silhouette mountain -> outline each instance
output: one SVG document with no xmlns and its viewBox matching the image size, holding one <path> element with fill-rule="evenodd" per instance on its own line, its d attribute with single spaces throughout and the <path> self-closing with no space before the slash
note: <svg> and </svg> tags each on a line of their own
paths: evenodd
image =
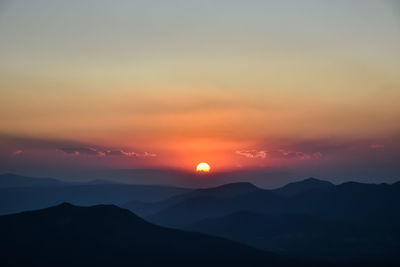
<svg viewBox="0 0 400 267">
<path fill-rule="evenodd" d="M 293 212 L 307 214 L 325 219 L 353 223 L 375 225 L 379 225 L 380 227 L 393 228 L 400 224 L 400 209 L 397 208 L 400 201 L 400 187 L 395 184 L 391 185 L 385 184 L 367 184 L 352 182 L 348 182 L 332 187 L 327 190 L 314 190 L 306 194 L 301 194 L 288 199 L 284 207 L 285 212 Z"/>
<path fill-rule="evenodd" d="M 314 178 L 310 178 L 297 182 L 290 183 L 280 188 L 274 190 L 277 194 L 288 197 L 297 195 L 298 194 L 306 193 L 307 192 L 316 189 L 323 189 L 330 188 L 334 186 L 331 182 L 321 180 Z"/>
<path fill-rule="evenodd" d="M 239 182 L 237 183 L 232 183 L 210 188 L 198 189 L 180 195 L 174 196 L 167 200 L 170 204 L 174 204 L 191 199 L 196 198 L 202 198 L 206 197 L 217 198 L 226 198 L 233 197 L 245 194 L 263 190 L 250 183 L 244 182 Z"/>
<path fill-rule="evenodd" d="M 272 216 L 289 213 L 298 214 L 303 214 L 322 219 L 351 223 L 376 225 L 387 228 L 393 228 L 400 223 L 400 210 L 396 207 L 400 201 L 400 187 L 397 183 L 392 185 L 384 184 L 366 184 L 351 182 L 338 185 L 312 180 L 306 180 L 305 184 L 317 184 L 323 186 L 312 186 L 307 189 L 301 181 L 299 188 L 303 190 L 301 194 L 299 189 L 295 194 L 292 187 L 299 184 L 291 185 L 284 194 L 282 188 L 274 190 L 265 190 L 257 188 L 237 194 L 232 194 L 226 192 L 219 194 L 219 189 L 229 187 L 218 187 L 201 191 L 197 190 L 173 197 L 167 200 L 155 203 L 139 203 L 123 206 L 135 212 L 138 210 L 140 214 L 150 221 L 164 226 L 181 228 L 186 227 L 198 221 L 208 218 L 224 216 L 239 211 L 249 211 Z"/>
<path fill-rule="evenodd" d="M 88 184 L 119 184 L 121 183 L 117 183 L 109 180 L 101 179 L 96 179 L 92 180 L 90 180 L 90 181 L 86 183 Z"/>
<path fill-rule="evenodd" d="M 200 198 L 200 199 L 209 198 L 218 199 L 232 197 L 244 194 L 261 190 L 261 189 L 250 183 L 242 182 L 236 183 L 227 184 L 212 188 L 198 189 L 182 194 L 174 196 L 166 200 L 153 203 L 148 203 L 141 201 L 133 200 L 126 203 L 121 207 L 126 208 L 141 216 L 147 217 L 148 216 L 153 215 L 162 210 L 172 207 L 177 204 L 182 203 L 187 201 L 190 202 L 195 199 Z"/>
<path fill-rule="evenodd" d="M 261 189 L 250 183 L 246 182 L 238 182 L 236 183 L 231 183 L 211 188 L 199 189 L 195 190 L 192 192 L 190 192 L 191 196 L 195 196 L 193 195 L 199 196 L 210 195 L 218 197 L 231 197 L 259 190 L 261 190 Z"/>
<path fill-rule="evenodd" d="M 57 186 L 68 185 L 68 183 L 52 178 L 36 178 L 24 176 L 17 175 L 10 173 L 5 173 L 0 175 L 0 187 L 23 187 L 44 186 Z"/>
<path fill-rule="evenodd" d="M 263 190 L 249 184 L 230 184 L 214 188 L 196 190 L 180 196 L 173 197 L 161 203 L 157 203 L 156 213 L 146 217 L 151 222 L 170 227 L 184 227 L 192 224 L 197 221 L 212 217 L 227 215 L 238 210 L 263 211 L 269 208 L 273 208 L 274 204 L 279 204 L 280 197 L 269 190 Z"/>
<path fill-rule="evenodd" d="M 336 185 L 315 179 L 308 179 L 273 190 L 265 190 L 248 183 L 233 183 L 212 188 L 190 189 L 161 186 L 128 185 L 120 184 L 87 184 L 62 186 L 14 187 L 0 188 L 0 213 L 6 213 L 47 207 L 67 201 L 79 205 L 114 204 L 126 207 L 151 222 L 159 225 L 181 229 L 199 231 L 235 240 L 261 249 L 287 253 L 296 256 L 301 255 L 315 258 L 316 254 L 325 259 L 376 259 L 379 265 L 383 259 L 395 259 L 400 246 L 400 210 L 398 206 L 400 202 L 400 182 L 392 184 L 367 184 L 351 182 Z"/>
<path fill-rule="evenodd" d="M 216 237 L 165 228 L 148 223 L 127 210 L 112 206 L 102 205 L 90 207 L 79 207 L 66 203 L 57 206 L 41 210 L 0 216 L 0 266 L 7 266 L 172 266 L 286 266 L 290 265 L 297 266 L 302 263 L 270 253 L 264 252 L 230 241 Z"/>
<path fill-rule="evenodd" d="M 28 210 L 32 210 L 44 208 L 56 205 L 65 202 L 69 202 L 73 204 L 87 206 L 101 204 L 111 204 L 120 205 L 134 199 L 141 201 L 153 202 L 163 200 L 175 195 L 191 191 L 191 189 L 165 186 L 147 185 L 106 184 L 78 184 L 78 185 L 35 187 L 18 187 L 0 188 L 0 214 L 8 214 Z"/>
<path fill-rule="evenodd" d="M 400 257 L 392 258 L 400 249 L 400 236 L 398 232 L 388 231 L 383 229 L 360 225 L 323 220 L 302 214 L 283 214 L 276 216 L 268 216 L 246 211 L 240 211 L 227 216 L 203 220 L 187 228 L 189 230 L 196 231 L 226 238 L 233 240 L 258 248 L 270 251 L 316 259 L 321 259 L 339 262 L 359 261 L 363 260 L 398 261 Z"/>
</svg>

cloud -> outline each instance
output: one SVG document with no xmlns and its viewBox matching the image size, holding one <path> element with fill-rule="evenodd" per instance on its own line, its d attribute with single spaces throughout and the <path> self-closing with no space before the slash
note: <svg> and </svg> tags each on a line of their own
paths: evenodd
<svg viewBox="0 0 400 267">
<path fill-rule="evenodd" d="M 128 153 L 127 153 L 122 150 L 105 150 L 107 151 L 102 151 L 102 155 L 104 153 L 105 156 L 128 156 Z"/>
<path fill-rule="evenodd" d="M 63 148 L 60 148 L 59 150 L 67 154 L 82 155 L 98 155 L 98 153 L 96 149 L 95 148 L 79 147 L 67 147 Z"/>
<path fill-rule="evenodd" d="M 315 159 L 319 159 L 323 157 L 322 153 L 318 151 L 306 153 L 307 152 L 298 151 L 294 151 L 283 149 L 276 149 L 278 150 L 273 150 L 269 151 L 265 150 L 239 150 L 235 151 L 236 154 L 249 158 L 255 159 L 256 158 L 263 158 L 263 159 L 267 157 L 267 155 L 272 158 L 296 159 L 305 160 Z"/>
<path fill-rule="evenodd" d="M 267 154 L 266 151 L 260 150 L 261 151 L 253 150 L 238 150 L 234 152 L 237 154 L 243 156 L 247 158 L 266 158 Z"/>
<path fill-rule="evenodd" d="M 156 155 L 155 153 L 143 152 L 143 153 L 132 151 L 119 150 L 111 149 L 102 149 L 90 147 L 65 147 L 67 148 L 63 148 L 57 149 L 67 154 L 80 155 L 98 156 L 101 157 L 111 156 L 128 157 L 155 157 Z"/>
<path fill-rule="evenodd" d="M 105 147 L 101 145 L 85 143 L 71 140 L 55 139 L 39 139 L 26 137 L 5 135 L 0 132 L 0 161 L 2 155 L 8 158 L 17 156 L 22 154 L 22 153 L 30 156 L 35 155 L 42 155 L 55 152 L 78 157 L 86 156 L 96 158 L 105 157 L 138 158 L 152 158 L 158 156 L 154 153 L 146 151 L 142 151 Z"/>
<path fill-rule="evenodd" d="M 118 156 L 135 157 L 154 157 L 157 155 L 154 153 L 144 152 L 142 153 L 133 151 L 117 150 L 106 150 L 108 151 L 100 152 L 101 153 L 105 155 L 103 156 Z"/>
<path fill-rule="evenodd" d="M 323 153 L 319 151 L 312 152 L 294 151 L 283 149 L 277 149 L 279 150 L 269 151 L 268 152 L 272 157 L 276 158 L 295 159 L 306 160 L 315 159 L 319 159 L 323 157 Z"/>
<path fill-rule="evenodd" d="M 142 154 L 146 157 L 156 157 L 157 155 L 155 153 L 145 152 Z"/>
</svg>

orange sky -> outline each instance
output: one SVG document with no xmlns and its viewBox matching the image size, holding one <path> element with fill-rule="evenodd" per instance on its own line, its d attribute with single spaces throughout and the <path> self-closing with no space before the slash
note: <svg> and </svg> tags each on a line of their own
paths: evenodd
<svg viewBox="0 0 400 267">
<path fill-rule="evenodd" d="M 61 161 L 88 154 L 87 163 L 128 168 L 153 167 L 193 169 L 198 161 L 208 161 L 215 171 L 292 165 L 307 161 L 317 162 L 340 157 L 332 152 L 332 147 L 339 146 L 343 157 L 350 157 L 349 147 L 363 145 L 363 149 L 385 149 L 399 137 L 400 113 L 400 64 L 400 20 L 390 1 L 338 3 L 305 1 L 301 4 L 265 3 L 257 1 L 231 4 L 189 1 L 178 5 L 135 3 L 97 5 L 94 12 L 92 4 L 7 2 L 0 6 L 0 58 L 0 134 L 3 138 L 2 156 L 18 165 L 18 156 L 27 155 L 34 157 L 34 152 L 57 153 Z M 11 142 L 10 138 L 35 140 L 29 143 Z"/>
</svg>

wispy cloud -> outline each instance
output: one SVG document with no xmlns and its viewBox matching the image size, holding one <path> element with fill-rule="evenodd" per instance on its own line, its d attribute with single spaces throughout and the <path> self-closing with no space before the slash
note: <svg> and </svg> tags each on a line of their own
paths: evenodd
<svg viewBox="0 0 400 267">
<path fill-rule="evenodd" d="M 108 149 L 102 149 L 90 147 L 67 147 L 65 148 L 61 148 L 57 150 L 64 152 L 62 153 L 77 155 L 77 156 L 81 155 L 98 156 L 102 157 L 109 156 L 132 157 L 155 157 L 156 155 L 155 153 L 145 152 L 126 151 L 121 149 L 122 150 Z"/>
<path fill-rule="evenodd" d="M 143 152 L 144 153 L 132 151 L 118 150 L 108 150 L 106 151 L 100 151 L 98 152 L 105 156 L 118 156 L 137 157 L 155 157 L 156 155 L 155 153 Z"/>
<path fill-rule="evenodd" d="M 78 147 L 66 147 L 64 148 L 59 148 L 59 150 L 67 154 L 81 155 L 98 155 L 98 151 L 94 148 Z"/>
<path fill-rule="evenodd" d="M 270 152 L 271 154 L 281 158 L 292 159 L 309 160 L 314 158 L 318 158 L 317 159 L 324 157 L 322 153 L 318 151 L 314 152 L 292 151 L 283 149 L 279 149 L 276 151 L 272 151 Z"/>
<path fill-rule="evenodd" d="M 260 150 L 259 151 L 255 150 L 238 150 L 234 152 L 237 154 L 243 156 L 247 158 L 266 158 L 267 156 L 267 155 L 266 151 Z"/>
<path fill-rule="evenodd" d="M 252 149 L 254 150 L 238 150 L 234 152 L 239 155 L 244 157 L 253 159 L 260 158 L 262 159 L 267 158 L 267 155 L 272 158 L 298 159 L 302 160 L 317 159 L 322 158 L 323 154 L 319 151 L 313 152 L 308 153 L 300 151 L 293 151 L 284 149 L 270 150 L 272 151 L 262 150 L 258 150 Z"/>
</svg>

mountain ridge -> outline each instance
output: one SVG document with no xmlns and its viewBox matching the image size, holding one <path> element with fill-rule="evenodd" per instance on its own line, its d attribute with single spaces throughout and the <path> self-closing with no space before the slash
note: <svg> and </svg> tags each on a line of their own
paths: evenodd
<svg viewBox="0 0 400 267">
<path fill-rule="evenodd" d="M 193 233 L 170 229 L 154 225 L 149 223 L 127 210 L 111 205 L 98 205 L 90 207 L 78 207 L 65 202 L 57 206 L 35 211 L 23 212 L 16 214 L 0 216 L 0 248 L 3 253 L 0 257 L 0 264 L 8 264 L 12 266 L 55 266 L 87 265 L 104 266 L 118 266 L 135 265 L 158 266 L 162 264 L 171 264 L 175 266 L 218 266 L 226 264 L 233 266 L 241 266 L 248 265 L 261 266 L 267 264 L 271 266 L 295 266 L 302 262 L 271 253 L 265 252 L 231 241 L 198 233 Z"/>
<path fill-rule="evenodd" d="M 328 181 L 325 181 L 311 177 L 300 181 L 288 183 L 288 184 L 282 187 L 273 190 L 275 192 L 283 196 L 290 197 L 299 194 L 305 193 L 312 190 L 318 189 L 322 189 L 322 188 L 326 189 L 334 187 L 334 184 Z"/>
<path fill-rule="evenodd" d="M 4 174 L 0 174 L 0 187 L 24 187 L 45 186 L 60 186 L 67 185 L 70 183 L 63 181 L 54 178 L 44 177 L 31 177 L 19 175 L 11 173 L 2 173 Z"/>
</svg>

